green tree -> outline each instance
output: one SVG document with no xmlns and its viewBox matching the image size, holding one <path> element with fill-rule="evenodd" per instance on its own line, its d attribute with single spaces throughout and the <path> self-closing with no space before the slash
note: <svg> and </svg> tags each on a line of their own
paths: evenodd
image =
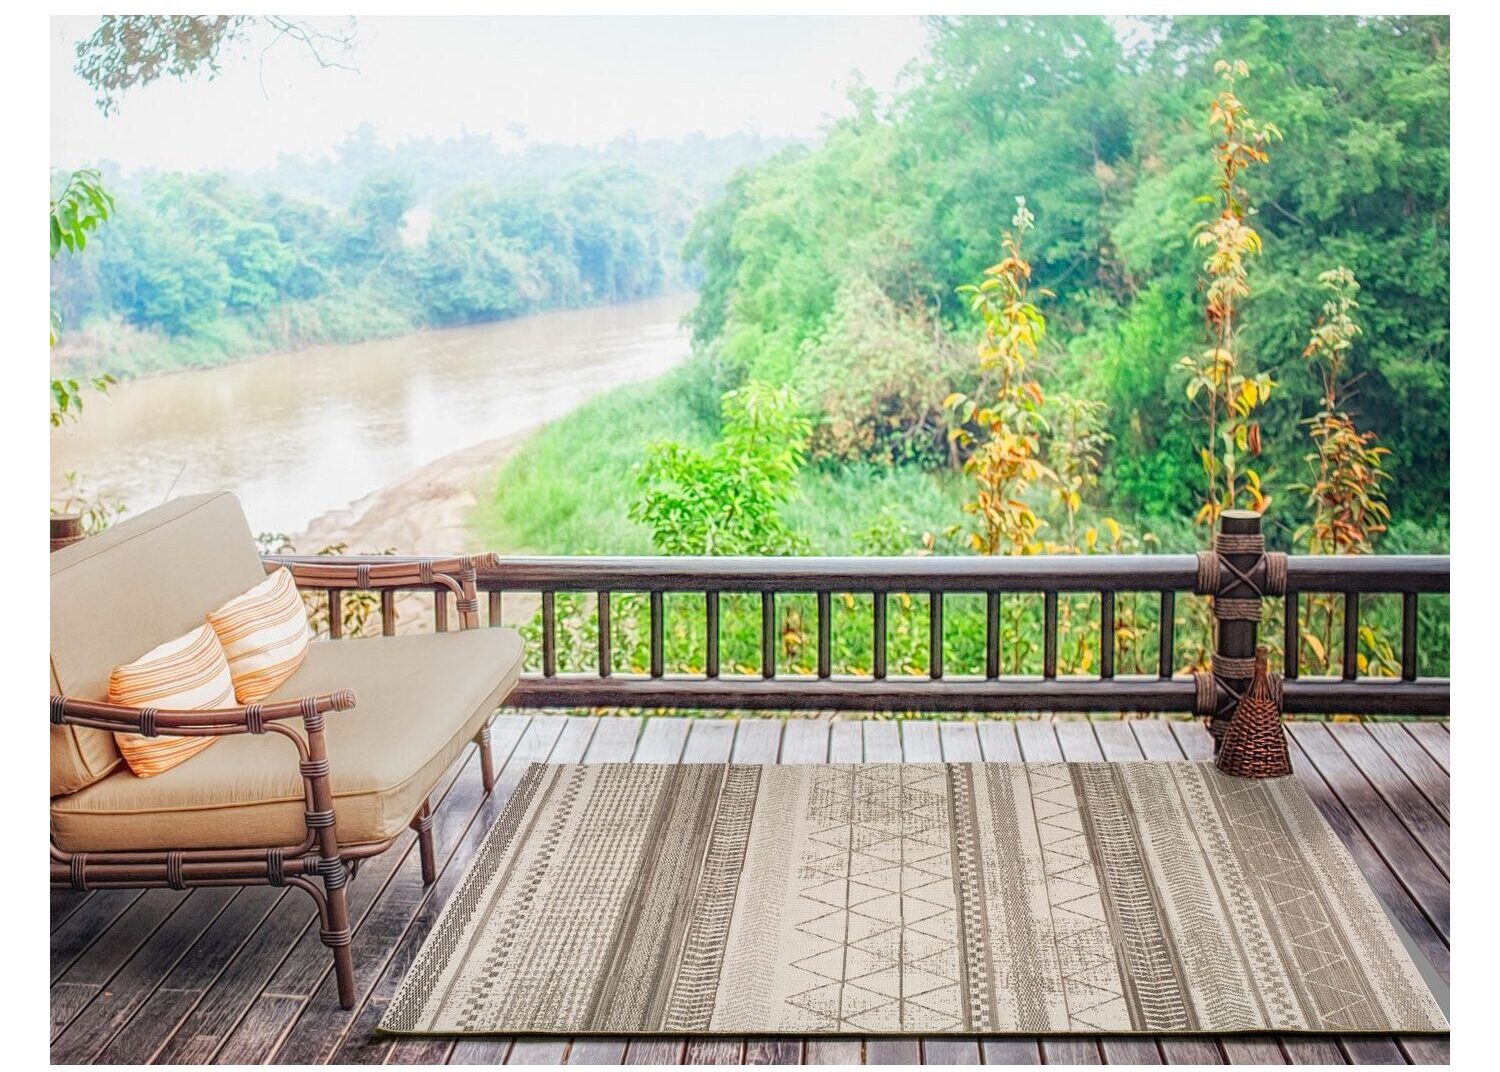
<svg viewBox="0 0 1500 1072">
<path fill-rule="evenodd" d="M 461 322 L 499 318 L 537 307 L 546 294 L 521 241 L 504 233 L 506 219 L 500 202 L 486 189 L 468 191 L 449 201 L 430 232 L 418 276 L 429 316 L 437 322 Z"/>
<path fill-rule="evenodd" d="M 867 279 L 900 308 L 921 310 L 945 334 L 965 342 L 974 331 L 953 290 L 986 267 L 1013 190 L 1026 187 L 1047 226 L 1028 246 L 1036 285 L 1052 290 L 1049 340 L 1036 357 L 1037 380 L 1107 404 L 1099 493 L 1115 507 L 1158 518 L 1194 509 L 1195 485 L 1206 484 L 1176 358 L 1203 349 L 1202 256 L 1192 232 L 1204 209 L 1194 200 L 1214 184 L 1213 132 L 1203 126 L 1203 92 L 1219 56 L 1239 56 L 1254 73 L 1255 111 L 1277 119 L 1276 165 L 1253 172 L 1254 228 L 1265 252 L 1254 260 L 1255 315 L 1232 321 L 1234 349 L 1258 391 L 1254 416 L 1229 415 L 1240 498 L 1252 431 L 1259 431 L 1261 457 L 1253 464 L 1267 495 L 1301 467 L 1304 421 L 1319 411 L 1320 385 L 1299 359 L 1318 265 L 1344 264 L 1359 275 L 1369 310 L 1351 371 L 1360 381 L 1361 419 L 1402 462 L 1403 479 L 1388 488 L 1394 515 L 1444 520 L 1448 494 L 1448 22 L 1442 17 L 1190 17 L 1138 19 L 1127 37 L 1098 17 L 930 19 L 929 47 L 902 91 L 888 99 L 857 89 L 852 115 L 831 126 L 821 147 L 790 149 L 736 176 L 721 203 L 700 216 L 687 247 L 703 276 L 692 320 L 695 347 L 712 358 L 717 382 L 803 383 L 824 339 L 841 330 L 835 299 L 852 280 Z M 1305 502 L 1283 499 L 1289 527 L 1305 519 Z M 1223 469 L 1223 419 L 1216 421 L 1212 454 Z M 1276 397 L 1262 406 L 1261 376 L 1278 384 Z"/>
<path fill-rule="evenodd" d="M 396 269 L 400 265 L 404 252 L 401 234 L 405 216 L 415 204 L 413 180 L 407 175 L 385 174 L 366 179 L 356 193 L 337 231 L 335 252 L 339 263 L 356 272 L 366 272 L 376 269 Z"/>
<path fill-rule="evenodd" d="M 100 271 L 105 291 L 114 307 L 124 311 L 125 320 L 140 327 L 157 328 L 169 335 L 182 335 L 204 329 L 222 314 L 230 297 L 232 280 L 224 262 L 210 249 L 197 242 L 191 232 L 182 228 L 155 226 L 152 221 L 129 214 L 118 219 L 110 241 L 102 247 Z"/>
<path fill-rule="evenodd" d="M 653 443 L 637 474 L 640 496 L 630 508 L 629 517 L 650 527 L 657 552 L 672 555 L 784 555 L 805 551 L 805 544 L 785 524 L 778 509 L 794 495 L 796 477 L 804 464 L 811 427 L 791 390 L 752 382 L 723 396 L 723 431 L 720 440 L 703 450 L 670 441 Z"/>
</svg>

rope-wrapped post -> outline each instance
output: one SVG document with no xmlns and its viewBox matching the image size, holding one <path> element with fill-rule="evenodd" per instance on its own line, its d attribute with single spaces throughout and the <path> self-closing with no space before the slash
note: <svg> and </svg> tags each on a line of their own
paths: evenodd
<svg viewBox="0 0 1500 1072">
<path fill-rule="evenodd" d="M 1228 509 L 1221 513 L 1213 551 L 1200 552 L 1196 592 L 1211 597 L 1216 629 L 1211 672 L 1198 674 L 1195 712 L 1206 719 L 1217 752 L 1236 706 L 1254 679 L 1262 598 L 1285 593 L 1287 571 L 1285 554 L 1265 552 L 1259 512 Z"/>
</svg>

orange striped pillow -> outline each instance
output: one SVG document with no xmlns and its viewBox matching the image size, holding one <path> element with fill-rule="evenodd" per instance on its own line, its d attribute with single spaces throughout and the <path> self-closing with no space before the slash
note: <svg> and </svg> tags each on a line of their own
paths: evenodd
<svg viewBox="0 0 1500 1072">
<path fill-rule="evenodd" d="M 222 644 L 229 664 L 238 701 L 244 704 L 262 701 L 295 673 L 302 662 L 312 637 L 305 608 L 290 572 L 281 567 L 263 581 L 208 615 L 208 621 Z"/>
<path fill-rule="evenodd" d="M 174 640 L 161 644 L 135 661 L 115 668 L 109 677 L 108 701 L 134 707 L 186 710 L 230 707 L 235 703 L 233 683 L 222 646 L 211 629 L 206 624 Z M 139 777 L 152 777 L 185 761 L 215 742 L 215 737 L 146 736 L 116 732 L 114 738 L 131 771 Z"/>
</svg>

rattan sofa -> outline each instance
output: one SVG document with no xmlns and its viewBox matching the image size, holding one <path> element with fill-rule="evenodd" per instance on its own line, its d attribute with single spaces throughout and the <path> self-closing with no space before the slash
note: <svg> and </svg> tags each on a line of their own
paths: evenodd
<svg viewBox="0 0 1500 1072">
<path fill-rule="evenodd" d="M 475 571 L 488 557 L 410 560 L 400 563 L 293 567 L 298 584 L 323 589 L 429 585 L 455 596 L 461 631 L 314 643 L 296 674 L 262 704 L 189 712 L 129 708 L 103 702 L 111 669 L 202 623 L 207 613 L 264 578 L 266 571 L 239 504 L 231 494 L 180 498 L 51 555 L 51 881 L 63 888 L 224 886 L 263 884 L 297 886 L 316 900 L 322 941 L 333 950 L 340 1003 L 351 1008 L 354 993 L 346 887 L 354 863 L 388 849 L 408 826 L 417 829 L 424 882 L 436 878 L 428 795 L 471 738 L 479 743 L 486 791 L 494 786 L 487 723 L 520 675 L 521 640 L 512 629 L 479 628 Z M 123 765 L 113 731 L 223 737 L 194 758 L 154 778 L 137 778 Z"/>
</svg>

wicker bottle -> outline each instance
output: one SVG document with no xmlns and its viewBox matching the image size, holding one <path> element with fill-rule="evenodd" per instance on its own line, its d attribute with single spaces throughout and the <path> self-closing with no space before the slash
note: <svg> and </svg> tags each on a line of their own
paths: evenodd
<svg viewBox="0 0 1500 1072">
<path fill-rule="evenodd" d="M 1249 778 L 1274 778 L 1292 774 L 1286 735 L 1283 727 L 1279 698 L 1267 671 L 1267 649 L 1263 646 L 1257 649 L 1253 679 L 1237 705 L 1216 758 L 1216 766 L 1226 774 Z"/>
</svg>

